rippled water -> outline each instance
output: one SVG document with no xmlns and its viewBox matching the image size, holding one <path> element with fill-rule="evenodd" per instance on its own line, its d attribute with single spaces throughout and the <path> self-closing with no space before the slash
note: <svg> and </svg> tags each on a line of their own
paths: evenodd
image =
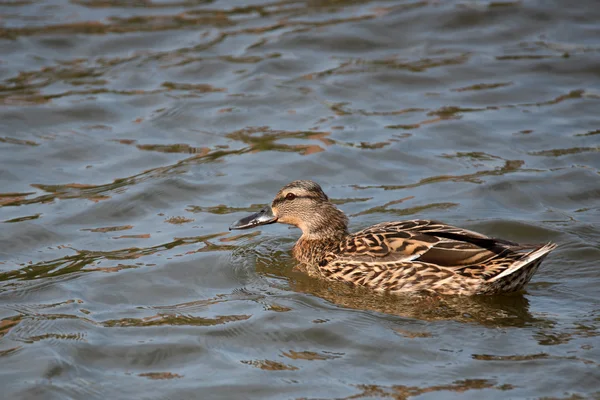
<svg viewBox="0 0 600 400">
<path fill-rule="evenodd" d="M 0 2 L 0 377 L 3 398 L 281 399 L 286 398 L 600 398 L 600 24 L 597 1 L 394 1 L 292 0 L 275 1 L 147 0 L 10 0 Z M 559 243 L 522 295 L 479 298 L 408 299 L 374 295 L 357 289 L 316 281 L 296 271 L 288 250 L 300 232 L 280 225 L 234 235 L 226 230 L 231 222 L 269 202 L 281 185 L 298 178 L 315 179 L 351 218 L 352 230 L 387 220 L 432 218 L 516 241 Z"/>
</svg>

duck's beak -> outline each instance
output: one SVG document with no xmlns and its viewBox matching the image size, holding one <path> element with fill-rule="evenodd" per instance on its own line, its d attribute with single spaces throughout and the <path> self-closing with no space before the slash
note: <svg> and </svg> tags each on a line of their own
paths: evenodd
<svg viewBox="0 0 600 400">
<path fill-rule="evenodd" d="M 255 227 L 260 225 L 264 225 L 273 223 L 277 221 L 277 217 L 274 215 L 271 207 L 267 205 L 257 213 L 250 215 L 235 222 L 229 227 L 229 230 L 240 229 L 247 229 Z"/>
</svg>

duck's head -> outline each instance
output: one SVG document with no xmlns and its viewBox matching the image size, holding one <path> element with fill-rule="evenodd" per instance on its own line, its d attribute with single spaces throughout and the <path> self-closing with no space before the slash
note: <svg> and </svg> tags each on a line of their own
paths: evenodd
<svg viewBox="0 0 600 400">
<path fill-rule="evenodd" d="M 286 185 L 278 192 L 271 204 L 256 213 L 241 219 L 232 224 L 230 229 L 246 229 L 277 222 L 296 226 L 302 230 L 303 236 L 316 238 L 343 234 L 347 234 L 347 217 L 335 205 L 330 202 L 328 197 L 317 183 L 307 180 L 297 180 Z"/>
</svg>

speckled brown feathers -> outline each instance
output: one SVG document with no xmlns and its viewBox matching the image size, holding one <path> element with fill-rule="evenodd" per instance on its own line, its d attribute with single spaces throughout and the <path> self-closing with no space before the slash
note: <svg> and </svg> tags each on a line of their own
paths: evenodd
<svg viewBox="0 0 600 400">
<path fill-rule="evenodd" d="M 303 260 L 309 264 L 317 266 L 318 274 L 327 279 L 345 281 L 383 291 L 396 292 L 434 292 L 442 294 L 460 294 L 465 295 L 502 293 L 520 290 L 531 278 L 546 255 L 555 248 L 554 244 L 539 246 L 523 246 L 507 241 L 490 238 L 477 233 L 433 221 L 423 220 L 383 223 L 348 236 L 337 248 L 323 255 L 321 259 Z"/>
<path fill-rule="evenodd" d="M 430 220 L 417 220 L 381 223 L 351 235 L 347 232 L 347 217 L 331 203 L 318 184 L 311 181 L 294 181 L 280 190 L 271 206 L 274 221 L 295 225 L 302 229 L 303 234 L 294 247 L 293 254 L 309 274 L 326 279 L 346 282 L 392 293 L 429 292 L 466 295 L 503 293 L 520 290 L 531 278 L 543 260 L 556 246 L 551 243 L 544 245 L 523 245 L 500 239 L 491 238 L 478 233 Z M 233 229 L 243 229 L 247 225 L 241 227 L 234 224 Z"/>
</svg>

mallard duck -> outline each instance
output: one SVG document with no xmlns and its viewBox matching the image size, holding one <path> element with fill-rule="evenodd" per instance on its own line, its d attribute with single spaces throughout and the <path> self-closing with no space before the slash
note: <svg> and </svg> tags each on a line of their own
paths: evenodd
<svg viewBox="0 0 600 400">
<path fill-rule="evenodd" d="M 335 206 L 317 183 L 307 180 L 297 180 L 286 185 L 277 194 L 271 204 L 258 212 L 235 222 L 229 229 L 246 229 L 277 222 L 296 226 L 302 230 L 302 235 L 293 247 L 293 254 L 309 274 L 321 278 L 365 286 L 374 290 L 395 293 L 423 292 L 460 295 L 494 294 L 518 291 L 529 281 L 544 259 L 557 245 L 551 243 L 540 245 L 523 245 L 430 220 L 414 220 L 380 223 L 355 233 L 348 233 L 348 217 Z"/>
</svg>

